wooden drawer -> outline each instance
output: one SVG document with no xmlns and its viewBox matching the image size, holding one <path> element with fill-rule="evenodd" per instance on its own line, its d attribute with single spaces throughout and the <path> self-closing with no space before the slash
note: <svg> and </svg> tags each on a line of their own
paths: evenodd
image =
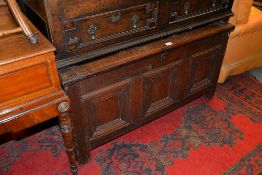
<svg viewBox="0 0 262 175">
<path fill-rule="evenodd" d="M 227 0 L 205 0 L 207 1 L 199 0 L 185 0 L 183 1 L 172 1 L 170 19 L 169 23 L 171 24 L 174 23 L 181 22 L 194 19 L 195 20 L 199 17 L 209 15 L 213 13 L 223 13 L 223 10 L 227 9 L 229 6 L 229 1 Z"/>
<path fill-rule="evenodd" d="M 65 17 L 64 22 L 63 22 L 66 40 L 66 47 L 68 52 L 87 47 L 93 47 L 91 48 L 101 47 L 101 42 L 104 45 L 109 43 L 113 44 L 117 42 L 124 37 L 145 32 L 149 32 L 151 29 L 156 28 L 157 21 L 158 7 L 158 2 L 153 2 L 149 3 L 145 3 L 140 5 L 132 6 L 125 8 L 117 8 L 112 5 L 112 10 L 100 13 L 96 13 L 84 16 L 76 17 L 69 13 L 73 10 L 70 7 L 70 11 L 65 9 L 66 12 L 64 13 Z M 85 10 L 89 11 L 90 6 L 86 6 Z"/>
<path fill-rule="evenodd" d="M 53 1 L 46 0 L 46 5 L 56 15 L 60 16 L 58 23 L 55 24 L 57 28 L 51 28 L 51 34 L 53 37 L 55 44 L 59 51 L 65 52 L 63 56 L 58 51 L 58 58 L 71 56 L 85 53 L 96 50 L 125 41 L 142 36 L 143 36 L 156 31 L 159 26 L 158 20 L 159 10 L 159 1 L 147 0 L 121 1 L 116 0 L 104 1 L 97 1 L 93 0 L 76 2 L 67 0 L 61 1 L 54 6 Z M 52 16 L 48 13 L 48 17 L 50 18 L 50 22 L 54 22 L 56 16 Z M 53 33 L 54 30 L 62 32 L 60 36 Z M 98 54 L 99 55 L 103 54 L 104 50 L 101 50 Z M 107 50 L 106 52 L 112 52 L 111 48 L 111 51 Z"/>
</svg>

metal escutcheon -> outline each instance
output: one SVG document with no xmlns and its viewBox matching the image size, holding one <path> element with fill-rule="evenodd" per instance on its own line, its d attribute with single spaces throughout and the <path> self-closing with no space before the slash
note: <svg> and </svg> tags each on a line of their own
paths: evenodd
<svg viewBox="0 0 262 175">
<path fill-rule="evenodd" d="M 118 23 L 120 21 L 121 17 L 121 13 L 119 12 L 113 14 L 111 14 L 113 15 L 109 17 L 109 20 L 113 23 Z"/>
</svg>

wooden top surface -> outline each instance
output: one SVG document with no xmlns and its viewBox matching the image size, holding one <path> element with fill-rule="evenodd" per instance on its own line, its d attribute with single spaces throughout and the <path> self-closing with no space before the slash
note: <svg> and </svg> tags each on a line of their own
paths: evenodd
<svg viewBox="0 0 262 175">
<path fill-rule="evenodd" d="M 1 4 L 0 6 L 0 10 L 1 8 L 0 13 L 0 32 L 8 30 L 11 30 L 15 28 L 19 27 L 15 21 L 14 20 L 12 15 L 10 14 L 8 9 L 4 7 L 1 7 Z"/>
<path fill-rule="evenodd" d="M 29 42 L 29 41 L 26 37 L 22 32 L 18 32 L 13 34 L 0 37 L 0 66 L 4 64 L 10 63 L 19 60 L 53 51 L 55 50 L 55 49 L 45 37 L 32 25 L 26 17 L 24 17 L 31 29 L 36 35 L 38 37 L 39 41 L 37 44 L 33 44 Z M 4 9 L 6 7 L 1 7 L 0 11 L 2 11 L 2 13 L 0 13 L 0 31 L 5 29 L 9 29 L 16 28 L 17 26 L 14 21 L 10 21 L 10 13 L 8 10 Z M 5 26 L 4 28 L 2 27 L 1 29 L 1 26 Z"/>
<path fill-rule="evenodd" d="M 111 55 L 103 57 L 103 59 L 99 59 L 88 63 L 77 66 L 74 66 L 60 70 L 61 81 L 65 86 L 73 83 L 77 81 L 95 76 L 119 66 L 125 65 L 139 60 L 142 58 L 155 54 L 167 49 L 176 47 L 177 46 L 188 43 L 188 42 L 210 36 L 217 33 L 224 31 L 228 31 L 233 30 L 234 26 L 230 24 L 225 25 L 215 24 L 214 25 L 206 27 L 201 28 L 190 32 L 183 32 L 164 39 L 153 42 L 121 51 Z M 169 42 L 173 44 L 168 46 L 165 44 Z"/>
</svg>

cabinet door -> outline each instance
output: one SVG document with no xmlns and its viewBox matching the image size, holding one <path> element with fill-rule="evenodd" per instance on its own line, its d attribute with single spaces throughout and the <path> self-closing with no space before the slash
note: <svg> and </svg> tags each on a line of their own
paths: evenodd
<svg viewBox="0 0 262 175">
<path fill-rule="evenodd" d="M 130 120 L 130 111 L 129 109 L 131 105 L 130 98 L 130 79 L 125 81 L 119 82 L 108 86 L 104 88 L 91 92 L 86 94 L 81 97 L 82 108 L 83 110 L 84 116 L 88 121 L 88 127 L 91 134 L 91 140 L 94 139 L 96 140 L 113 132 L 121 129 L 129 125 L 131 121 Z"/>
<path fill-rule="evenodd" d="M 179 84 L 178 82 L 179 76 L 183 69 L 182 63 L 184 63 L 182 61 L 178 61 L 148 72 L 143 75 L 143 85 L 144 83 L 143 92 L 143 117 L 147 117 L 168 107 L 173 104 L 179 100 L 178 96 L 181 95 L 181 85 L 184 83 Z"/>
</svg>

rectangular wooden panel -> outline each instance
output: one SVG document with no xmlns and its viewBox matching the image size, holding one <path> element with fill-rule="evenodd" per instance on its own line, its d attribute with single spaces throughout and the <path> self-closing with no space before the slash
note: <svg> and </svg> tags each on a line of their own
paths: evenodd
<svg viewBox="0 0 262 175">
<path fill-rule="evenodd" d="M 197 92 L 202 90 L 207 87 L 216 82 L 214 82 L 215 68 L 217 64 L 218 66 L 219 60 L 219 52 L 220 54 L 222 47 L 223 49 L 222 45 L 217 45 L 201 52 L 193 54 L 191 57 L 190 64 L 190 79 L 191 83 L 190 94 L 197 93 Z"/>
<path fill-rule="evenodd" d="M 147 117 L 148 116 L 165 108 L 173 104 L 177 101 L 175 94 L 176 89 L 179 85 L 177 84 L 178 82 L 177 72 L 180 65 L 180 62 L 176 62 L 168 65 L 155 70 L 151 71 L 148 72 L 143 75 L 144 80 L 143 82 L 144 86 L 143 107 L 143 116 Z"/>
<path fill-rule="evenodd" d="M 52 87 L 52 82 L 49 75 L 48 64 L 46 63 L 40 63 L 40 64 L 29 67 L 24 68 L 24 69 L 13 72 L 3 75 L 1 75 L 0 80 L 0 90 L 1 88 L 0 95 L 0 103 L 8 101 L 20 97 L 18 98 L 23 98 L 24 95 L 29 95 L 38 91 Z"/>
<path fill-rule="evenodd" d="M 86 94 L 81 97 L 82 104 L 85 114 L 84 118 L 88 119 L 89 126 L 88 126 L 92 136 L 91 139 L 96 139 L 100 137 L 104 136 L 113 132 L 127 126 L 129 123 L 129 110 L 130 106 L 129 93 L 129 88 L 130 84 L 128 80 L 126 81 L 117 83 L 90 93 Z"/>
</svg>

